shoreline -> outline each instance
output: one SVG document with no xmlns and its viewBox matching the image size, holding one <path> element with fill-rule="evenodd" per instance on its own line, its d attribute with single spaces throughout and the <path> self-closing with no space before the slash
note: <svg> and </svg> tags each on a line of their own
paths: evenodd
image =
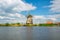
<svg viewBox="0 0 60 40">
<path fill-rule="evenodd" d="M 59 26 L 60 26 L 60 25 L 56 24 L 0 24 L 0 26 L 4 26 L 2 27 L 7 26 L 5 27 L 13 26 L 11 27 L 15 26 L 13 27 L 17 26 L 15 27 L 27 26 L 27 27 L 30 26 L 28 27 L 32 26 L 30 27 L 35 26 L 40 26 L 38 27 L 42 26 L 47 27 Z"/>
</svg>

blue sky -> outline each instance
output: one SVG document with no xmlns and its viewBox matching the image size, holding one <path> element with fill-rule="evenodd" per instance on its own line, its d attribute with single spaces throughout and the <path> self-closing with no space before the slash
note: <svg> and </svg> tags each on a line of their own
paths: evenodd
<svg viewBox="0 0 60 40">
<path fill-rule="evenodd" d="M 29 12 L 32 16 L 33 14 L 33 23 L 45 23 L 49 20 L 55 22 L 53 23 L 58 22 L 60 22 L 60 0 L 0 0 L 0 23 L 8 23 L 6 22 L 10 23 L 14 23 L 18 22 L 22 23 L 26 23 L 27 18 L 26 17 L 26 16 Z"/>
<path fill-rule="evenodd" d="M 31 1 L 27 0 L 22 0 L 24 1 L 37 7 L 35 10 L 29 12 L 33 15 L 46 15 L 51 14 L 49 12 L 49 8 L 44 8 L 44 6 L 47 6 L 51 4 L 50 1 L 52 0 L 29 0 Z"/>
</svg>

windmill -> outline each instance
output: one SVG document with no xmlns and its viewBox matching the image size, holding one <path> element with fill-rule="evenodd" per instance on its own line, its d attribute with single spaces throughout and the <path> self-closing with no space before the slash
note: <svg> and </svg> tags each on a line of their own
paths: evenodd
<svg viewBox="0 0 60 40">
<path fill-rule="evenodd" d="M 33 24 L 33 18 L 32 20 L 33 16 L 28 12 L 26 23 L 27 24 Z"/>
<path fill-rule="evenodd" d="M 32 27 L 28 26 L 27 29 L 27 40 L 32 40 Z M 33 16 L 28 12 L 26 13 L 28 13 L 26 17 L 27 17 L 26 24 L 33 24 L 33 19 L 32 18 Z"/>
</svg>

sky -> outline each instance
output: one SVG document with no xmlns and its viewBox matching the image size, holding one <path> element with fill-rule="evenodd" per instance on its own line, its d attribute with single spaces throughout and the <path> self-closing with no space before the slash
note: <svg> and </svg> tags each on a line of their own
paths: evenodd
<svg viewBox="0 0 60 40">
<path fill-rule="evenodd" d="M 49 20 L 55 22 L 53 23 L 58 22 L 60 22 L 60 0 L 0 0 L 0 23 L 16 23 L 17 22 L 22 23 L 26 23 L 27 18 L 26 17 L 28 13 L 32 15 L 33 17 L 33 23 L 45 23 Z"/>
</svg>

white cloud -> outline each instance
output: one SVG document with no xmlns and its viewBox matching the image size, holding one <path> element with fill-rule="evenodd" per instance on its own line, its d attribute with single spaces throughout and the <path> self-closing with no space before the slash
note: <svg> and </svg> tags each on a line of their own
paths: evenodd
<svg viewBox="0 0 60 40">
<path fill-rule="evenodd" d="M 12 17 L 24 18 L 25 18 L 25 16 L 21 14 L 17 13 L 12 14 L 11 12 L 10 14 L 7 14 Z"/>
<path fill-rule="evenodd" d="M 50 11 L 55 13 L 55 12 L 59 13 L 60 11 L 60 0 L 54 0 L 50 2 L 52 3 L 49 7 L 51 8 Z"/>
<path fill-rule="evenodd" d="M 9 12 L 14 11 L 18 12 L 23 11 L 27 11 L 36 9 L 36 7 L 31 4 L 29 4 L 25 2 L 24 2 L 21 0 L 0 0 L 0 9 L 5 10 L 5 12 Z"/>
<path fill-rule="evenodd" d="M 36 9 L 36 7 L 31 4 L 29 4 L 25 2 L 24 2 L 21 0 L 0 0 L 0 20 L 1 24 L 3 21 L 3 23 L 8 22 L 18 22 L 25 23 L 26 21 L 26 17 L 23 15 L 19 13 L 23 11 L 28 11 Z M 38 16 L 40 15 L 36 15 L 34 16 L 33 17 L 34 23 L 44 23 L 48 20 L 56 21 L 58 17 L 59 19 L 60 15 L 50 15 L 46 16 L 42 15 Z M 50 7 L 52 8 L 50 10 L 53 12 L 59 12 L 60 8 L 60 6 L 57 2 L 55 5 L 55 1 L 55 0 L 54 1 L 54 2 L 51 3 L 53 3 Z M 56 0 L 57 1 L 59 0 Z"/>
<path fill-rule="evenodd" d="M 32 17 L 35 19 L 45 19 L 45 17 L 43 16 L 37 16 L 39 15 Z"/>
<path fill-rule="evenodd" d="M 26 3 L 22 3 L 22 5 L 20 2 L 20 5 L 15 7 L 15 8 L 12 9 L 15 11 L 20 11 L 18 10 L 22 11 L 26 11 L 33 10 L 37 7 L 32 6 L 32 3 L 31 5 Z"/>
<path fill-rule="evenodd" d="M 24 15 L 20 14 L 22 11 L 26 11 L 35 10 L 37 8 L 31 4 L 29 4 L 21 0 L 0 0 L 0 21 L 1 23 L 10 22 L 25 22 L 26 21 L 26 17 Z"/>
<path fill-rule="evenodd" d="M 33 18 L 33 22 L 34 24 L 38 23 L 36 24 L 43 23 L 47 20 L 45 20 L 45 16 L 41 15 L 34 15 Z"/>
<path fill-rule="evenodd" d="M 55 18 L 49 18 L 54 21 L 58 19 Z"/>
<path fill-rule="evenodd" d="M 37 16 L 39 15 L 35 16 L 37 15 L 33 16 L 33 22 L 36 23 L 45 23 L 49 20 L 54 22 L 52 23 L 57 22 L 59 22 L 56 20 L 58 20 L 60 15 L 45 15 L 47 16 L 43 15 Z"/>
<path fill-rule="evenodd" d="M 0 16 L 1 19 L 5 18 L 1 16 Z"/>
<path fill-rule="evenodd" d="M 49 15 L 49 18 L 58 18 L 56 19 L 60 18 L 60 14 L 55 14 L 53 15 Z"/>
</svg>

